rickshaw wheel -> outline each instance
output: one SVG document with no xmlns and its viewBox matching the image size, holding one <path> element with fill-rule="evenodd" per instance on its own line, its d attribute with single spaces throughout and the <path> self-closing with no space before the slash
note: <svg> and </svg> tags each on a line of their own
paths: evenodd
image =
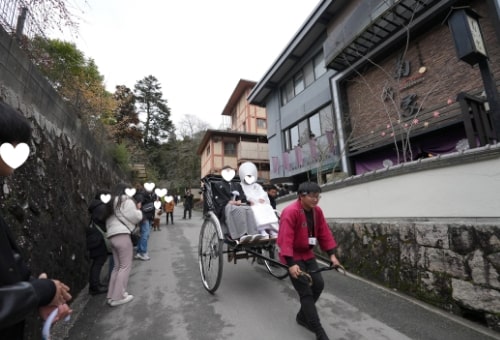
<svg viewBox="0 0 500 340">
<path fill-rule="evenodd" d="M 288 276 L 288 270 L 284 267 L 264 259 L 264 263 L 267 269 L 271 275 L 279 279 L 283 279 Z M 262 249 L 263 255 L 267 257 L 276 261 L 279 261 L 278 249 L 275 243 L 272 244 Z"/>
<path fill-rule="evenodd" d="M 220 225 L 214 214 L 206 215 L 200 231 L 198 250 L 198 256 L 201 279 L 205 289 L 212 294 L 216 291 L 221 281 L 223 266 L 223 247 L 224 241 L 219 238 L 220 233 Z"/>
</svg>

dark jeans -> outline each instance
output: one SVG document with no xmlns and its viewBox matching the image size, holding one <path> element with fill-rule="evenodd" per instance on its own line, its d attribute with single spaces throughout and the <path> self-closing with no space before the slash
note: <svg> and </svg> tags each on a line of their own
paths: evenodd
<svg viewBox="0 0 500 340">
<path fill-rule="evenodd" d="M 171 223 L 174 224 L 173 216 L 173 212 L 167 212 L 166 215 L 166 223 L 168 226 L 169 216 L 170 216 Z"/>
<path fill-rule="evenodd" d="M 91 260 L 92 262 L 90 267 L 89 280 L 89 289 L 98 289 L 101 284 L 100 280 L 101 270 L 103 266 L 107 259 L 108 256 L 109 255 L 105 254 L 100 256 L 92 258 Z"/>
<path fill-rule="evenodd" d="M 299 296 L 301 307 L 300 311 L 312 330 L 317 333 L 321 331 L 322 327 L 316 307 L 315 302 L 319 299 L 324 287 L 324 282 L 320 273 L 313 273 L 311 275 L 313 282 L 312 286 L 310 286 L 307 280 L 299 278 L 300 279 L 293 279 L 290 275 L 291 282 Z M 319 268 L 315 258 L 307 261 L 298 261 L 297 263 L 302 271 L 308 272 Z"/>
<path fill-rule="evenodd" d="M 186 219 L 186 215 L 187 215 L 186 213 L 188 212 L 189 219 L 191 219 L 192 215 L 192 211 L 191 207 L 184 207 L 184 211 L 183 218 Z"/>
</svg>

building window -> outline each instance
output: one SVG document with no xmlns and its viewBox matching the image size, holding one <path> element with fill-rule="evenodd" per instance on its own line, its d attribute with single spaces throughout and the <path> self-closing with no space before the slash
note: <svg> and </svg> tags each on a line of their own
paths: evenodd
<svg viewBox="0 0 500 340">
<path fill-rule="evenodd" d="M 281 92 L 281 105 L 283 106 L 287 104 L 288 102 L 286 92 L 286 88 L 284 85 L 281 89 L 280 94 Z"/>
<path fill-rule="evenodd" d="M 313 83 L 315 79 L 314 76 L 314 72 L 313 63 L 310 62 L 305 65 L 303 70 L 304 74 L 305 86 L 307 87 Z"/>
<path fill-rule="evenodd" d="M 294 96 L 294 92 L 293 81 L 288 81 L 286 84 L 286 97 L 288 103 Z"/>
<path fill-rule="evenodd" d="M 293 148 L 299 145 L 299 130 L 298 126 L 293 126 L 295 127 L 290 128 L 290 140 L 291 144 L 290 147 Z"/>
<path fill-rule="evenodd" d="M 267 124 L 266 119 L 258 118 L 257 119 L 257 127 L 260 128 L 265 129 L 267 128 Z"/>
<path fill-rule="evenodd" d="M 206 156 L 209 156 L 210 154 L 210 145 L 208 145 L 206 151 Z"/>
<path fill-rule="evenodd" d="M 303 91 L 305 87 L 304 82 L 303 74 L 302 71 L 299 71 L 294 77 L 294 92 L 295 96 L 296 96 Z"/>
<path fill-rule="evenodd" d="M 321 125 L 319 113 L 314 113 L 309 119 L 309 126 L 310 134 L 311 132 L 310 138 L 313 138 L 318 137 L 322 135 L 321 129 Z"/>
<path fill-rule="evenodd" d="M 303 68 L 294 75 L 292 79 L 288 80 L 280 89 L 281 99 L 281 105 L 284 106 L 289 102 L 296 96 L 309 86 L 316 80 L 326 73 L 326 68 L 325 66 L 323 53 L 322 51 L 315 55 L 310 61 L 305 64 Z"/>
<path fill-rule="evenodd" d="M 295 125 L 283 131 L 283 144 L 285 150 L 290 150 L 299 145 L 301 146 L 307 144 L 311 138 L 317 138 L 323 136 L 329 132 L 334 131 L 334 124 L 333 120 L 332 109 L 330 105 L 328 105 L 306 118 L 300 121 Z"/>
<path fill-rule="evenodd" d="M 319 113 L 319 119 L 321 123 L 321 131 L 320 135 L 324 135 L 325 133 L 330 131 L 334 131 L 334 120 L 333 118 L 332 107 L 329 105 L 320 110 Z"/>
<path fill-rule="evenodd" d="M 288 129 L 286 131 L 285 129 L 283 136 L 284 138 L 284 142 L 285 150 L 290 150 L 291 148 L 290 130 Z"/>
<path fill-rule="evenodd" d="M 325 67 L 323 53 L 321 52 L 314 57 L 313 61 L 314 65 L 314 69 L 315 79 L 317 79 L 326 72 L 326 68 Z"/>
<path fill-rule="evenodd" d="M 298 123 L 300 136 L 300 140 L 299 141 L 300 145 L 303 145 L 309 142 L 310 136 L 310 131 L 308 121 L 308 119 L 306 119 Z"/>
<path fill-rule="evenodd" d="M 227 156 L 236 156 L 236 144 L 233 142 L 224 142 L 224 155 Z"/>
</svg>

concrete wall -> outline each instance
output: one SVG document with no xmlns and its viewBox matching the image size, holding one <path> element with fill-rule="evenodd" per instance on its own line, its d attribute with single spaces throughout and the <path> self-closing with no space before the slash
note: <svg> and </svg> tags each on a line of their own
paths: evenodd
<svg viewBox="0 0 500 340">
<path fill-rule="evenodd" d="M 106 140 L 97 142 L 69 104 L 63 101 L 18 47 L 16 42 L 0 28 L 0 98 L 22 112 L 32 123 L 33 131 L 29 159 L 8 178 L 0 178 L 0 212 L 13 231 L 35 276 L 44 271 L 51 277 L 60 279 L 71 287 L 71 291 L 74 297 L 88 283 L 88 267 L 89 261 L 86 250 L 85 229 L 89 220 L 86 207 L 98 188 L 110 188 L 126 176 L 114 169 L 106 152 Z M 34 313 L 27 326 L 27 338 L 39 340 L 41 325 Z"/>
</svg>

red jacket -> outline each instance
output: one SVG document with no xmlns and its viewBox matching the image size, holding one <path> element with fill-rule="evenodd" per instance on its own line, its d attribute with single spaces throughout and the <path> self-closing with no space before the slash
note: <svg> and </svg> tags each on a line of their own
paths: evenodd
<svg viewBox="0 0 500 340">
<path fill-rule="evenodd" d="M 308 260 L 315 257 L 313 251 L 309 245 L 309 236 L 306 216 L 299 199 L 285 208 L 282 212 L 280 218 L 280 224 L 277 242 L 280 250 L 280 261 L 286 265 L 285 256 L 293 257 L 294 261 L 301 260 Z M 329 251 L 335 249 L 337 244 L 325 219 L 321 209 L 317 206 L 313 208 L 314 212 L 314 234 L 320 247 L 324 251 Z"/>
</svg>

